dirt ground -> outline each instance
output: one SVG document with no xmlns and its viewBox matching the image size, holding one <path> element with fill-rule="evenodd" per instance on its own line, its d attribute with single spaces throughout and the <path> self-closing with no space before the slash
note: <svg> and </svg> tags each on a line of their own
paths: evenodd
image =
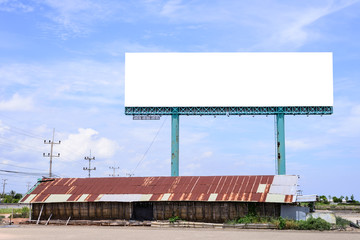
<svg viewBox="0 0 360 240">
<path fill-rule="evenodd" d="M 194 239 L 198 240 L 225 239 L 229 240 L 236 239 L 245 239 L 249 240 L 256 239 L 283 240 L 326 239 L 333 240 L 342 239 L 347 240 L 360 239 L 360 232 L 351 232 L 329 231 L 324 232 L 314 231 L 301 231 L 257 230 L 214 229 L 166 228 L 142 227 L 118 227 L 96 226 L 56 226 L 52 225 L 48 226 L 40 225 L 16 225 L 12 227 L 0 227 L 0 240 L 16 239 L 31 240 L 45 239 L 60 240 L 75 239 L 80 240 L 103 239 L 134 239 L 161 240 Z"/>
<path fill-rule="evenodd" d="M 334 211 L 335 215 L 351 221 L 355 223 L 358 221 L 360 221 L 360 213 L 353 212 L 349 211 Z"/>
<path fill-rule="evenodd" d="M 2 216 L 4 216 L 4 218 L 0 219 L 0 227 L 1 225 L 1 224 L 8 225 L 10 221 L 10 214 L 0 214 Z M 12 218 L 11 221 L 13 224 L 19 224 L 20 222 L 24 222 L 29 219 L 27 218 Z"/>
</svg>

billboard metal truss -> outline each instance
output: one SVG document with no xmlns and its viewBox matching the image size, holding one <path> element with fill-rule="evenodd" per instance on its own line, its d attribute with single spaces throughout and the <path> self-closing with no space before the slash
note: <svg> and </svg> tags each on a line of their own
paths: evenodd
<svg viewBox="0 0 360 240">
<path fill-rule="evenodd" d="M 301 107 L 125 107 L 125 115 L 170 115 L 174 114 L 183 115 L 273 115 L 277 114 L 294 115 L 329 115 L 333 113 L 333 106 L 305 106 Z"/>
<path fill-rule="evenodd" d="M 133 115 L 133 118 L 141 120 L 158 119 L 163 115 L 171 115 L 172 119 L 171 123 L 172 127 L 171 134 L 171 147 L 172 151 L 171 158 L 171 176 L 179 176 L 179 116 L 182 115 L 188 115 L 186 116 L 195 115 L 199 116 L 206 115 L 210 116 L 223 115 L 227 116 L 234 115 L 232 116 L 251 115 L 276 115 L 277 149 L 277 174 L 282 175 L 286 175 L 285 156 L 285 126 L 284 119 L 285 115 L 329 115 L 333 113 L 333 106 L 302 106 L 300 107 L 125 107 L 125 115 Z"/>
</svg>

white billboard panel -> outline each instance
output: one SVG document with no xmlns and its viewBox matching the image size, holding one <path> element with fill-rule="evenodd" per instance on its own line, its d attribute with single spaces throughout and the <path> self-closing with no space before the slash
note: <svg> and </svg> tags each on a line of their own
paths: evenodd
<svg viewBox="0 0 360 240">
<path fill-rule="evenodd" d="M 328 52 L 315 53 L 303 52 L 249 53 L 244 52 L 240 53 L 125 53 L 125 107 L 233 107 L 282 106 L 333 106 L 333 72 L 332 53 Z"/>
</svg>

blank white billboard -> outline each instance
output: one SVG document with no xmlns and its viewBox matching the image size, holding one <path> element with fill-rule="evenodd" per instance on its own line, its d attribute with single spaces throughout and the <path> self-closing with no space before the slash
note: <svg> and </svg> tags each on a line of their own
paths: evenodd
<svg viewBox="0 0 360 240">
<path fill-rule="evenodd" d="M 244 52 L 240 53 L 125 53 L 125 107 L 233 107 L 280 106 L 333 106 L 333 66 L 332 53 L 328 52 L 279 52 L 251 53 Z"/>
</svg>

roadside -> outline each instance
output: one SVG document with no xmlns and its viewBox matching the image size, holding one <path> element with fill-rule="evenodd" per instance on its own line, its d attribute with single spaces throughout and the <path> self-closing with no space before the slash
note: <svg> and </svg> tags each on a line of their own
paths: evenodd
<svg viewBox="0 0 360 240">
<path fill-rule="evenodd" d="M 120 237 L 123 239 L 143 239 L 154 240 L 183 239 L 195 239 L 200 240 L 225 239 L 230 240 L 245 239 L 249 240 L 258 239 L 281 240 L 285 239 L 302 240 L 305 238 L 314 239 L 327 239 L 331 240 L 344 239 L 351 240 L 360 239 L 360 232 L 334 231 L 313 231 L 277 230 L 251 230 L 233 229 L 183 228 L 163 228 L 139 227 L 85 226 L 56 226 L 52 225 L 48 226 L 40 225 L 20 225 L 19 227 L 11 228 L 0 228 L 0 239 L 4 240 L 13 239 L 33 240 L 44 239 L 62 240 L 67 239 L 87 240 L 96 239 L 111 239 L 115 237 Z"/>
</svg>

